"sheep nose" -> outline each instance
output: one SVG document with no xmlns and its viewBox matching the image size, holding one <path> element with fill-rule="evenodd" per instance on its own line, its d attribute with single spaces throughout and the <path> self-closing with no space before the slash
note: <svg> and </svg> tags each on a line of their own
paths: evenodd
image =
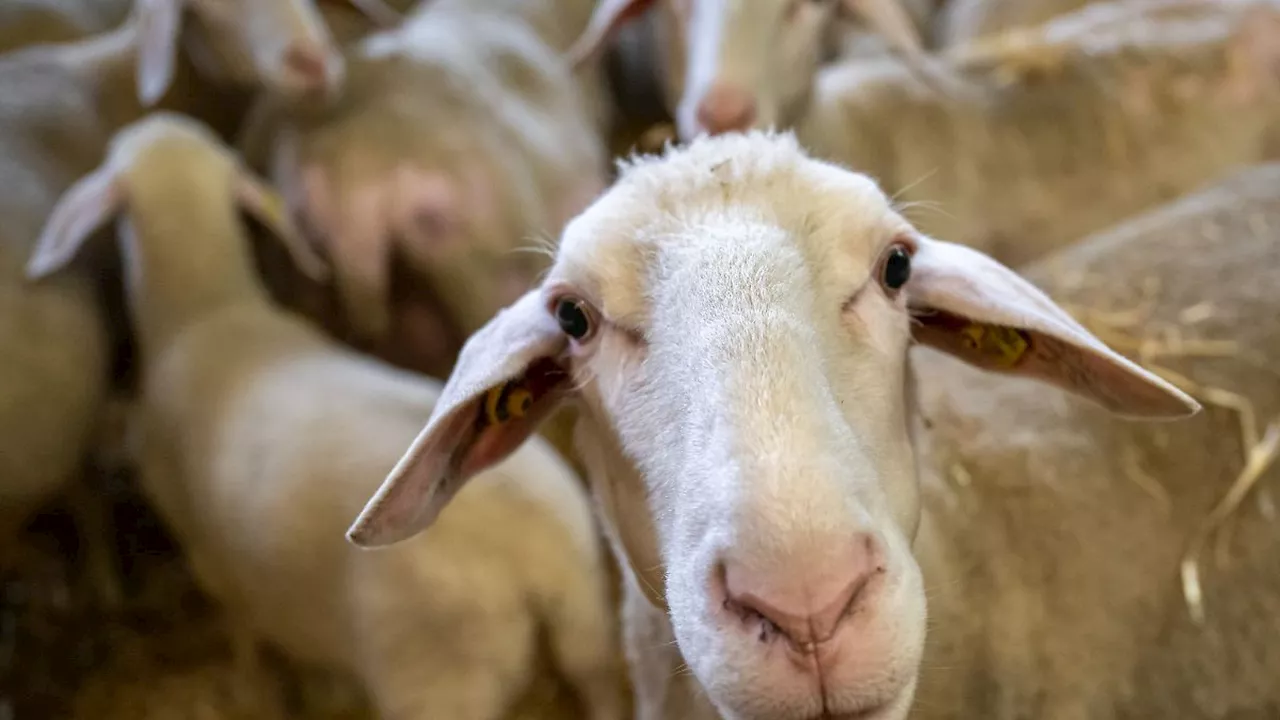
<svg viewBox="0 0 1280 720">
<path fill-rule="evenodd" d="M 301 93 L 322 92 L 332 92 L 339 80 L 341 59 L 322 45 L 311 42 L 294 42 L 287 47 L 283 56 L 283 68 L 287 84 Z"/>
<path fill-rule="evenodd" d="M 755 121 L 757 111 L 755 99 L 751 93 L 744 89 L 718 82 L 709 89 L 699 103 L 697 109 L 697 120 L 710 136 L 735 131 L 744 131 L 750 128 Z"/>
<path fill-rule="evenodd" d="M 727 561 L 724 565 L 726 607 L 735 611 L 745 622 L 758 621 L 762 641 L 771 632 L 781 632 L 799 650 L 809 652 L 836 635 L 843 622 L 861 604 L 867 602 L 874 580 L 885 572 L 883 556 L 875 537 L 864 532 L 816 564 L 797 562 L 801 572 L 761 573 L 749 564 Z"/>
</svg>

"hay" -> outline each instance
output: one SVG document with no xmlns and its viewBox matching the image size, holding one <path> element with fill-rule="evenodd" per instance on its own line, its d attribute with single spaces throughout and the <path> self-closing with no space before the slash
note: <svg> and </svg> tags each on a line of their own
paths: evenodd
<svg viewBox="0 0 1280 720">
<path fill-rule="evenodd" d="M 1155 362 L 1159 359 L 1229 359 L 1270 371 L 1263 356 L 1240 347 L 1235 341 L 1187 337 L 1187 329 L 1217 315 L 1217 309 L 1206 300 L 1180 310 L 1177 323 L 1150 321 L 1159 291 L 1159 281 L 1149 277 L 1143 284 L 1143 297 L 1133 308 L 1114 310 L 1061 304 L 1074 318 L 1109 346 L 1133 358 L 1135 362 L 1185 392 L 1203 404 L 1232 412 L 1237 419 L 1244 466 L 1229 489 L 1204 519 L 1192 535 L 1180 565 L 1182 592 L 1192 621 L 1201 626 L 1206 618 L 1198 559 L 1206 543 L 1216 536 L 1215 556 L 1220 567 L 1228 562 L 1233 526 L 1229 523 L 1262 475 L 1274 464 L 1280 452 L 1280 417 L 1272 420 L 1264 433 L 1259 434 L 1258 413 L 1251 400 L 1237 392 L 1199 382 L 1185 374 Z M 1136 448 L 1126 447 L 1120 457 L 1126 475 L 1168 513 L 1173 504 L 1163 485 L 1141 467 Z M 1086 278 L 1074 277 L 1071 285 L 1078 289 Z M 1146 327 L 1143 332 L 1135 332 L 1136 327 Z"/>
<path fill-rule="evenodd" d="M 1280 454 L 1280 416 L 1270 422 L 1262 440 L 1250 449 L 1248 461 L 1226 494 L 1203 521 L 1191 539 L 1181 565 L 1181 572 L 1183 591 L 1192 621 L 1201 626 L 1205 620 L 1203 593 L 1197 558 L 1211 535 L 1222 527 L 1235 512 L 1262 475 L 1273 465 Z"/>
<path fill-rule="evenodd" d="M 1127 445 L 1122 452 L 1121 460 L 1126 476 L 1145 493 L 1155 500 L 1160 507 L 1163 514 L 1167 515 L 1172 511 L 1173 505 L 1168 492 L 1160 481 L 1151 475 L 1142 467 L 1140 458 L 1136 448 Z"/>
</svg>

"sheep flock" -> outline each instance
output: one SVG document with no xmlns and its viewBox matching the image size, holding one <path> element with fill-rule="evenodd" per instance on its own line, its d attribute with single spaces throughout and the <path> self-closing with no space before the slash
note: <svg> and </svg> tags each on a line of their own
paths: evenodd
<svg viewBox="0 0 1280 720">
<path fill-rule="evenodd" d="M 0 0 L 0 720 L 1280 720 L 1280 0 Z"/>
</svg>

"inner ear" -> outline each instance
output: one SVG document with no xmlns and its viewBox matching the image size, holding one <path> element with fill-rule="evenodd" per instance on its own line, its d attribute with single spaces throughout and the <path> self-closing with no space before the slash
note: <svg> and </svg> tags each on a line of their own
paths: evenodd
<svg viewBox="0 0 1280 720">
<path fill-rule="evenodd" d="M 951 354 L 970 364 L 986 370 L 1032 378 L 1068 391 L 1089 396 L 1120 413 L 1129 404 L 1140 402 L 1154 406 L 1167 406 L 1174 402 L 1158 387 L 1136 382 L 1132 371 L 1103 354 L 1088 348 L 1033 329 L 973 320 L 940 310 L 931 310 L 914 317 L 914 335 L 917 341 Z"/>
<path fill-rule="evenodd" d="M 924 311 L 913 311 L 913 334 L 917 341 L 956 356 L 968 363 L 986 369 L 1011 372 L 1025 372 L 1029 364 L 1034 366 L 1037 352 L 1048 338 L 1021 328 L 976 321 L 943 311 L 931 309 Z"/>
<path fill-rule="evenodd" d="M 558 406 L 570 389 L 571 376 L 569 368 L 563 361 L 543 356 L 531 363 L 523 374 L 503 384 L 491 388 L 481 396 L 476 413 L 473 417 L 473 441 L 462 445 L 462 449 L 455 457 L 459 474 L 466 477 L 494 463 L 496 459 L 515 451 Z"/>
</svg>

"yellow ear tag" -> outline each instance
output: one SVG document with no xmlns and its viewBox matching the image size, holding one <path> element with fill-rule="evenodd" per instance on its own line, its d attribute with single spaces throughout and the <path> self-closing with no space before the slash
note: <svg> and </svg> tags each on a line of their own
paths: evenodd
<svg viewBox="0 0 1280 720">
<path fill-rule="evenodd" d="M 971 349 L 991 357 L 999 366 L 1012 367 L 1021 359 L 1029 347 L 1029 342 L 1025 333 L 1018 329 L 1002 326 L 971 323 L 960 330 L 965 345 Z"/>
<path fill-rule="evenodd" d="M 484 408 L 484 414 L 488 424 L 495 425 L 503 423 L 513 418 L 520 418 L 525 416 L 533 401 L 532 393 L 521 387 L 518 382 L 513 382 L 492 388 L 486 393 Z"/>
<path fill-rule="evenodd" d="M 527 390 L 519 388 L 514 388 L 507 398 L 506 403 L 507 411 L 511 417 L 520 418 L 524 417 L 532 404 L 533 398 L 531 393 Z"/>
</svg>

